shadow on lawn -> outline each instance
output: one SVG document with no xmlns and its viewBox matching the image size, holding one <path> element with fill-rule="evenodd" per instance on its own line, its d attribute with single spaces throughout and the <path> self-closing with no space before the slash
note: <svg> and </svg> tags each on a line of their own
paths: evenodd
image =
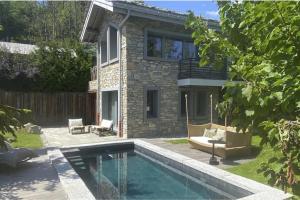
<svg viewBox="0 0 300 200">
<path fill-rule="evenodd" d="M 28 195 L 30 192 L 30 195 L 40 191 L 47 191 L 52 192 L 56 190 L 57 185 L 59 182 L 56 171 L 51 165 L 50 161 L 46 158 L 40 158 L 34 159 L 30 162 L 25 162 L 20 164 L 15 168 L 10 167 L 1 165 L 0 168 L 0 199 L 7 199 L 16 200 L 23 199 L 21 194 Z M 46 150 L 41 150 L 38 152 L 40 156 L 46 156 Z"/>
</svg>

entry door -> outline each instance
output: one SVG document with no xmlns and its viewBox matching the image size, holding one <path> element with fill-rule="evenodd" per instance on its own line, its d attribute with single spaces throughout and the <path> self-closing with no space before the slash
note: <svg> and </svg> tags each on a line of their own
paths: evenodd
<svg viewBox="0 0 300 200">
<path fill-rule="evenodd" d="M 116 91 L 108 91 L 102 93 L 102 117 L 103 119 L 112 120 L 113 122 L 114 129 L 116 129 L 118 126 L 118 92 Z"/>
</svg>

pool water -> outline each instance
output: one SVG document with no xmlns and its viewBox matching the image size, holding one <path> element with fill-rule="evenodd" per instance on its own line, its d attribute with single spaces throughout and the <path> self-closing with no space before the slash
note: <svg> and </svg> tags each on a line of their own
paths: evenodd
<svg viewBox="0 0 300 200">
<path fill-rule="evenodd" d="M 115 152 L 104 151 L 94 152 L 81 152 L 66 154 L 65 155 L 75 170 L 86 184 L 97 200 L 98 199 L 126 199 L 130 200 L 137 199 L 229 199 L 228 195 L 216 189 L 190 177 L 158 161 L 154 160 L 139 152 L 129 149 Z"/>
</svg>

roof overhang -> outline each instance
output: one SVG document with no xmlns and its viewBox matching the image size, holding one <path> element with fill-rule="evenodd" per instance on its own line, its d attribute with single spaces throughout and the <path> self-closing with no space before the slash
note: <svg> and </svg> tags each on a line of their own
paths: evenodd
<svg viewBox="0 0 300 200">
<path fill-rule="evenodd" d="M 186 21 L 187 15 L 153 8 L 154 7 L 150 7 L 139 5 L 124 1 L 115 1 L 97 0 L 93 0 L 90 5 L 80 38 L 81 41 L 91 42 L 95 42 L 97 40 L 97 36 L 99 28 L 101 21 L 101 16 L 104 11 L 105 10 L 122 14 L 126 15 L 130 9 L 130 16 L 138 17 L 175 24 L 180 25 L 184 25 L 185 21 Z M 207 20 L 209 26 L 213 28 L 218 26 L 218 22 L 213 20 Z"/>
</svg>

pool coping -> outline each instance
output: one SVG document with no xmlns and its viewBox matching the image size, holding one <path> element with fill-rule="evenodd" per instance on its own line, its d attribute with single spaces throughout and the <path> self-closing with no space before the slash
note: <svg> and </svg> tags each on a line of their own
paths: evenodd
<svg viewBox="0 0 300 200">
<path fill-rule="evenodd" d="M 82 180 L 69 163 L 60 150 L 65 150 L 77 148 L 85 148 L 102 147 L 120 144 L 134 144 L 169 159 L 177 162 L 184 166 L 186 166 L 216 179 L 220 179 L 225 182 L 252 193 L 245 197 L 238 199 L 243 200 L 270 199 L 288 199 L 292 197 L 292 195 L 275 188 L 257 182 L 231 173 L 210 165 L 169 150 L 162 148 L 139 139 L 127 139 L 129 140 L 112 141 L 90 144 L 74 145 L 66 146 L 62 148 L 55 148 L 51 150 L 48 150 L 48 154 L 51 161 L 57 171 L 60 180 L 67 194 L 69 199 L 96 199 Z"/>
</svg>

